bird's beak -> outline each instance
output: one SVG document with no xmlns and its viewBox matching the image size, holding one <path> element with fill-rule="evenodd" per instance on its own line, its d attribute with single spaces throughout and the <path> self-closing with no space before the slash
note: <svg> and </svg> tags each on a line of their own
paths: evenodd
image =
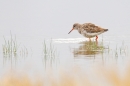
<svg viewBox="0 0 130 86">
<path fill-rule="evenodd" d="M 73 27 L 72 29 L 68 34 L 72 32 L 74 29 Z"/>
</svg>

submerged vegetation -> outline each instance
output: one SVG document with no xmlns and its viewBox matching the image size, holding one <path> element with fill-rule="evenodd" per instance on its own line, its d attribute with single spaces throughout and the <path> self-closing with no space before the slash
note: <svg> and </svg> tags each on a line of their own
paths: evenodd
<svg viewBox="0 0 130 86">
<path fill-rule="evenodd" d="M 101 55 L 106 54 L 110 56 L 110 57 L 113 56 L 111 57 L 116 57 L 116 58 L 120 56 L 128 56 L 129 52 L 129 50 L 128 45 L 127 47 L 123 41 L 122 44 L 118 45 L 116 43 L 116 46 L 110 45 L 110 42 L 105 45 L 104 44 L 103 39 L 102 42 L 90 41 L 92 42 L 86 41 L 82 42 L 78 45 L 81 45 L 77 48 L 76 49 L 75 47 L 73 52 L 75 57 L 82 56 L 80 55 L 89 57 L 90 55 L 90 57 L 93 56 L 95 57 L 97 55 Z M 107 57 L 106 55 L 105 57 Z"/>
<path fill-rule="evenodd" d="M 46 41 L 45 39 L 43 45 L 43 50 L 42 55 L 43 53 L 43 59 L 42 57 L 43 61 L 44 65 L 45 63 L 45 68 L 48 62 L 52 67 L 52 63 L 53 63 L 57 61 L 56 59 L 58 58 L 58 55 L 56 47 L 53 45 L 52 40 L 48 43 Z"/>
<path fill-rule="evenodd" d="M 23 59 L 28 56 L 28 50 L 25 46 L 21 46 L 21 45 L 17 40 L 15 35 L 14 38 L 10 32 L 10 37 L 9 38 L 5 38 L 3 35 L 4 41 L 3 45 L 2 43 L 3 53 L 3 66 L 4 66 L 8 63 L 10 63 L 11 68 L 13 68 L 14 65 L 15 67 L 18 60 L 20 62 L 22 60 L 20 58 L 18 59 L 18 57 L 22 57 L 22 59 Z"/>
<path fill-rule="evenodd" d="M 94 41 L 89 42 L 87 41 L 83 41 L 85 42 L 81 42 L 79 48 L 75 49 L 74 50 L 74 55 L 95 55 L 99 53 L 104 53 L 102 52 L 106 49 L 103 44 L 103 43 L 98 44 L 98 43 Z"/>
</svg>

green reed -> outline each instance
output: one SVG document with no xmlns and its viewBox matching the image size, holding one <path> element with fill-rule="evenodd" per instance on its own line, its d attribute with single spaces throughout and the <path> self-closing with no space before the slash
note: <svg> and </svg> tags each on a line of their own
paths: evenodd
<svg viewBox="0 0 130 86">
<path fill-rule="evenodd" d="M 15 55 L 19 53 L 23 55 L 24 53 L 24 55 L 28 53 L 28 51 L 26 47 L 24 46 L 19 46 L 22 44 L 18 43 L 18 42 L 15 35 L 14 38 L 10 32 L 10 37 L 11 38 L 7 39 L 3 36 L 4 42 L 4 44 L 2 44 L 3 52 L 4 55 L 11 55 L 11 54 Z"/>
<path fill-rule="evenodd" d="M 56 49 L 53 44 L 51 40 L 48 45 L 44 39 L 43 48 L 43 54 L 46 59 L 49 58 L 50 58 L 54 59 L 56 55 L 57 51 L 56 53 Z"/>
<path fill-rule="evenodd" d="M 46 69 L 46 64 L 47 66 L 48 62 L 51 67 L 54 62 L 58 63 L 57 62 L 57 60 L 56 60 L 58 56 L 56 48 L 53 44 L 51 40 L 48 44 L 46 41 L 47 40 L 44 40 L 43 45 L 43 53 L 42 51 L 43 55 L 43 59 L 42 57 L 43 61 L 44 64 Z"/>
<path fill-rule="evenodd" d="M 28 51 L 27 47 L 23 46 L 19 48 L 19 52 L 20 56 L 25 57 L 27 57 L 28 53 Z"/>
<path fill-rule="evenodd" d="M 4 44 L 2 45 L 3 51 L 3 53 L 7 54 L 12 53 L 17 53 L 18 49 L 20 45 L 20 43 L 18 46 L 18 43 L 16 39 L 16 35 L 13 39 L 12 35 L 12 33 L 10 39 L 6 40 L 4 36 L 3 35 L 4 40 Z"/>
<path fill-rule="evenodd" d="M 115 49 L 116 55 L 116 57 L 119 53 L 121 55 L 125 55 L 125 57 L 128 51 L 128 46 L 125 45 L 124 40 L 121 45 L 119 46 L 121 47 L 117 47 L 116 45 L 116 51 Z"/>
</svg>

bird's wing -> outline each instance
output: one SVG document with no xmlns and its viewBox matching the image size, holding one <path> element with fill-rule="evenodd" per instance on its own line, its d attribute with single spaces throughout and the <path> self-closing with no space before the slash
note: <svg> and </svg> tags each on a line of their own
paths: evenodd
<svg viewBox="0 0 130 86">
<path fill-rule="evenodd" d="M 82 25 L 82 29 L 83 29 L 90 33 L 95 33 L 104 31 L 104 29 L 100 27 L 95 25 L 95 24 L 90 23 L 86 23 Z"/>
</svg>

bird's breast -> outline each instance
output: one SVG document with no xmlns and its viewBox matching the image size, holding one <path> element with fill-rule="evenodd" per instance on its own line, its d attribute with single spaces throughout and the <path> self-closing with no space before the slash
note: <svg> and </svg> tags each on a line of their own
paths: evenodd
<svg viewBox="0 0 130 86">
<path fill-rule="evenodd" d="M 78 31 L 81 35 L 82 33 L 80 29 L 79 28 Z"/>
</svg>

